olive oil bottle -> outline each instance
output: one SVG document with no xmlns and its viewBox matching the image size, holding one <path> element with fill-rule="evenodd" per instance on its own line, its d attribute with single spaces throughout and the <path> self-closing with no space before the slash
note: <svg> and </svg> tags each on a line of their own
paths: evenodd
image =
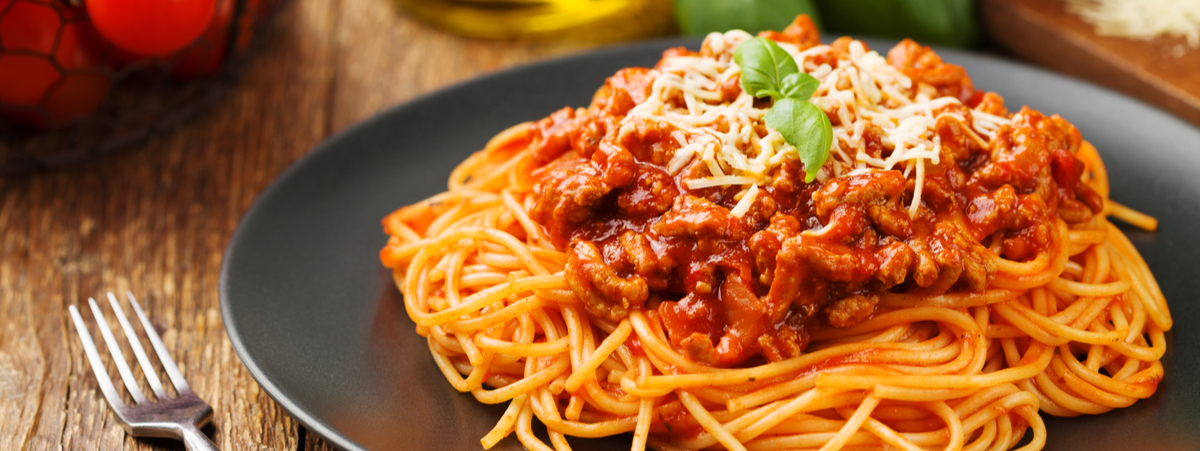
<svg viewBox="0 0 1200 451">
<path fill-rule="evenodd" d="M 502 39 L 521 38 L 544 39 L 565 39 L 604 42 L 642 38 L 672 33 L 675 29 L 672 13 L 672 0 L 397 0 L 401 6 L 418 19 L 458 34 L 474 37 Z"/>
</svg>

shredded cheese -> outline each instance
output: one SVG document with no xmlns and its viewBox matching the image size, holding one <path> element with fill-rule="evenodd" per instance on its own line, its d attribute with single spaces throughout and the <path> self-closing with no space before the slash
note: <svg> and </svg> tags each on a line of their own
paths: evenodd
<svg viewBox="0 0 1200 451">
<path fill-rule="evenodd" d="M 759 192 L 758 186 L 752 184 L 731 211 L 731 215 L 739 218 L 745 215 L 753 204 Z"/>
<path fill-rule="evenodd" d="M 687 180 L 686 183 L 690 189 L 700 189 L 718 186 L 741 185 L 752 185 L 756 183 L 756 179 L 750 177 L 738 176 L 718 176 Z"/>
<path fill-rule="evenodd" d="M 1091 23 L 1098 35 L 1130 38 L 1146 40 L 1165 35 L 1185 38 L 1190 48 L 1200 48 L 1200 1 L 1192 0 L 1066 0 L 1068 11 L 1078 15 L 1086 22 Z"/>
<path fill-rule="evenodd" d="M 849 57 L 835 60 L 833 48 L 823 44 L 801 51 L 789 43 L 779 43 L 795 60 L 799 68 L 820 82 L 810 102 L 837 119 L 829 158 L 818 173 L 818 180 L 879 170 L 902 169 L 905 176 L 914 178 L 916 186 L 908 212 L 918 214 L 927 163 L 939 164 L 943 147 L 934 127 L 945 114 L 959 121 L 977 143 L 984 144 L 1012 120 L 971 109 L 970 119 L 959 113 L 941 111 L 961 103 L 955 97 L 936 97 L 933 87 L 915 83 L 874 51 L 870 51 L 858 40 L 849 45 Z M 770 181 L 787 155 L 796 153 L 779 132 L 762 123 L 767 110 L 754 108 L 754 97 L 742 91 L 733 101 L 724 101 L 720 86 L 742 72 L 732 59 L 736 47 L 752 37 L 747 33 L 738 30 L 707 35 L 702 56 L 675 56 L 664 59 L 655 72 L 650 95 L 623 118 L 620 134 L 635 131 L 634 121 L 645 120 L 668 124 L 677 129 L 670 135 L 679 145 L 666 166 L 671 175 L 678 175 L 686 168 L 699 164 L 699 174 L 694 168 L 682 178 L 689 189 L 741 186 L 739 201 L 730 213 L 739 218 L 750 210 L 762 187 Z M 879 156 L 867 153 L 865 133 L 870 125 L 882 131 L 879 143 L 888 150 Z"/>
</svg>

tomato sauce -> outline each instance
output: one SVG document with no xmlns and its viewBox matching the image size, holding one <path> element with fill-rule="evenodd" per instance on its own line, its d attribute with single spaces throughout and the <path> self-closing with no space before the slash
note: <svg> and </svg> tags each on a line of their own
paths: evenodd
<svg viewBox="0 0 1200 451">
<path fill-rule="evenodd" d="M 807 345 L 811 327 L 848 327 L 871 316 L 879 293 L 890 290 L 930 293 L 985 290 L 996 271 L 987 247 L 999 242 L 1000 255 L 1013 260 L 1029 260 L 1052 246 L 1055 214 L 1070 222 L 1082 222 L 1101 211 L 1100 198 L 1079 182 L 1082 165 L 1074 156 L 1081 142 L 1078 130 L 1058 116 L 1048 117 L 1027 108 L 1009 115 L 998 95 L 976 91 L 962 68 L 944 63 L 927 48 L 905 40 L 888 54 L 889 62 L 914 80 L 962 101 L 942 108 L 967 119 L 966 123 L 944 114 L 934 127 L 943 147 L 939 164 L 926 163 L 922 197 L 914 213 L 909 212 L 916 187 L 913 179 L 896 170 L 882 170 L 804 183 L 804 165 L 795 157 L 785 158 L 744 216 L 731 215 L 742 186 L 689 189 L 686 180 L 711 174 L 696 160 L 673 177 L 666 167 L 679 146 L 673 125 L 639 118 L 622 122 L 629 110 L 649 96 L 654 72 L 645 68 L 624 69 L 609 79 L 586 110 L 563 109 L 536 123 L 532 150 L 539 167 L 534 173 L 536 200 L 531 213 L 557 245 L 568 250 L 567 280 L 590 314 L 618 321 L 632 309 L 655 309 L 673 345 L 693 361 L 725 367 L 742 365 L 757 356 L 774 361 L 799 355 Z M 1011 119 L 991 140 L 981 142 L 966 125 L 976 110 Z M 813 45 L 816 30 L 790 28 L 769 37 L 800 46 Z M 869 126 L 864 135 L 867 151 L 877 157 L 889 151 Z M 671 49 L 665 56 L 695 54 L 683 49 Z"/>
</svg>

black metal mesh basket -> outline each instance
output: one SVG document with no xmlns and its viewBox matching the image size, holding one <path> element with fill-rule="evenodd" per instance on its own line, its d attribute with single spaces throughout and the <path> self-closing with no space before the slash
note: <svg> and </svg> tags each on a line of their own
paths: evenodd
<svg viewBox="0 0 1200 451">
<path fill-rule="evenodd" d="M 141 141 L 154 133 L 174 127 L 214 101 L 231 84 L 253 50 L 265 35 L 283 0 L 216 0 L 214 17 L 199 38 L 167 56 L 138 57 L 104 40 L 91 24 L 83 8 L 58 0 L 0 0 L 0 176 L 85 160 Z"/>
</svg>

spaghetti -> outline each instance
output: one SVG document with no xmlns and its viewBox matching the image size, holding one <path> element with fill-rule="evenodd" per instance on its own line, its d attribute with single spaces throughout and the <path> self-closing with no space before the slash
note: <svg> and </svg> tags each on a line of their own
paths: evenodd
<svg viewBox="0 0 1200 451">
<path fill-rule="evenodd" d="M 803 16 L 783 33 L 768 33 L 823 83 L 813 100 L 833 118 L 837 140 L 820 179 L 807 186 L 788 145 L 761 123 L 761 103 L 727 82 L 738 74 L 727 58 L 744 33 L 711 34 L 699 54 L 671 49 L 657 68 L 614 75 L 587 109 L 561 111 L 543 121 L 514 125 L 454 169 L 446 192 L 396 211 L 382 221 L 390 239 L 380 255 L 404 295 L 405 305 L 441 371 L 454 388 L 488 404 L 509 403 L 505 414 L 480 443 L 488 449 L 513 432 L 528 450 L 570 449 L 566 439 L 632 433 L 632 449 L 925 449 L 1012 449 L 1032 430 L 1026 449 L 1041 449 L 1047 434 L 1038 410 L 1057 417 L 1102 413 L 1152 395 L 1163 376 L 1164 333 L 1173 325 L 1164 298 L 1142 257 L 1106 214 L 1152 229 L 1154 220 L 1108 200 L 1107 173 L 1096 150 L 1056 116 L 1039 123 L 1032 109 L 1008 115 L 994 94 L 977 94 L 964 74 L 922 52 L 908 66 L 890 54 L 885 68 L 857 40 L 814 45 L 815 31 Z M 1003 185 L 958 181 L 957 196 L 941 194 L 955 167 L 973 181 L 998 159 L 998 144 L 1021 132 L 1024 121 L 1043 134 L 1042 166 L 1023 179 L 1009 172 Z M 899 190 L 863 204 L 857 187 L 890 184 Z M 532 433 L 534 416 L 548 428 L 549 445 Z M 848 274 L 821 272 L 820 267 L 849 260 Z M 763 244 L 769 230 L 788 231 L 774 248 Z M 939 85 L 913 67 L 957 79 Z M 622 150 L 633 173 L 620 180 Z M 922 270 L 923 245 L 936 257 Z"/>
</svg>

